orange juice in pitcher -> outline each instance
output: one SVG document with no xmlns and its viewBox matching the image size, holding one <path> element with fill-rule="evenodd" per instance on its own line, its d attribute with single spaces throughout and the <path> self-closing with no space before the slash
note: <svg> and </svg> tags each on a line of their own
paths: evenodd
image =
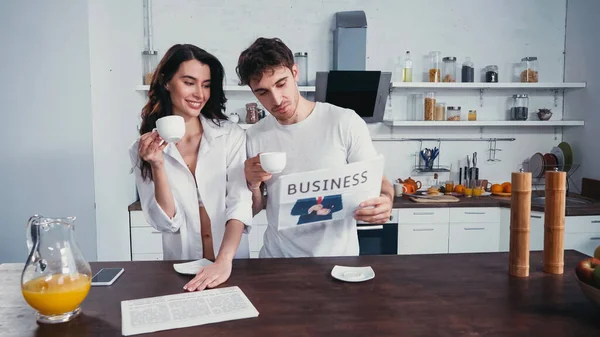
<svg viewBox="0 0 600 337">
<path fill-rule="evenodd" d="M 76 310 L 86 297 L 90 289 L 91 283 L 91 279 L 88 275 L 76 273 L 71 275 L 67 274 L 55 274 L 47 276 L 42 276 L 29 281 L 22 285 L 22 293 L 27 303 L 41 314 L 49 316 L 54 315 L 58 315 Z"/>
<path fill-rule="evenodd" d="M 26 264 L 21 276 L 21 286 L 22 294 L 26 302 L 37 311 L 37 321 L 43 323 L 58 323 L 70 321 L 81 312 L 81 305 L 89 293 L 91 282 L 91 268 L 84 258 L 75 241 L 74 234 L 74 217 L 52 219 L 35 215 L 31 217 L 27 225 L 27 244 L 30 251 Z"/>
</svg>

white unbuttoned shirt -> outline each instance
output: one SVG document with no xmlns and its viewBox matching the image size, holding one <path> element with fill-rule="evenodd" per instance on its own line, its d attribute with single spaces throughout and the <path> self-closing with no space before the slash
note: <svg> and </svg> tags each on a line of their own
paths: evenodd
<svg viewBox="0 0 600 337">
<path fill-rule="evenodd" d="M 195 173 L 197 188 L 194 178 L 179 152 L 175 144 L 168 144 L 163 151 L 164 164 L 175 203 L 175 214 L 173 218 L 169 218 L 156 201 L 153 180 L 142 180 L 138 150 L 139 137 L 129 149 L 142 209 L 146 219 L 151 226 L 162 232 L 163 260 L 182 260 L 199 259 L 203 257 L 199 208 L 199 194 L 211 222 L 214 253 L 217 257 L 224 236 L 226 223 L 231 219 L 237 219 L 246 225 L 235 258 L 249 258 L 248 234 L 251 228 L 252 214 L 252 204 L 251 193 L 247 186 L 244 170 L 244 163 L 246 159 L 246 133 L 238 125 L 225 120 L 219 120 L 220 126 L 201 115 L 200 119 L 203 127 L 203 133 L 200 145 Z"/>
</svg>

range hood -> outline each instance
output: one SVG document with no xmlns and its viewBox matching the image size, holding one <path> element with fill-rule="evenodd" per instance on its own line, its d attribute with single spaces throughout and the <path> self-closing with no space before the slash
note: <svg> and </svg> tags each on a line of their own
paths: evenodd
<svg viewBox="0 0 600 337">
<path fill-rule="evenodd" d="M 315 84 L 315 101 L 325 102 L 353 110 L 368 123 L 382 122 L 387 99 L 390 91 L 391 81 L 391 72 L 385 72 L 374 70 L 366 71 L 366 33 L 367 25 L 365 11 L 350 11 L 335 13 L 335 26 L 333 34 L 333 69 L 327 72 L 317 72 Z"/>
<path fill-rule="evenodd" d="M 315 86 L 315 100 L 321 102 L 325 102 L 353 110 L 368 123 L 373 123 L 382 122 L 386 104 L 391 84 L 391 73 L 378 71 L 342 71 L 317 72 Z"/>
</svg>

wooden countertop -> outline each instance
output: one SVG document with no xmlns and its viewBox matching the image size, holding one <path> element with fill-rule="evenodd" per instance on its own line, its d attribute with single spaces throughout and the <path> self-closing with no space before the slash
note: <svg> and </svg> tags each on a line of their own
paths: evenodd
<svg viewBox="0 0 600 337">
<path fill-rule="evenodd" d="M 460 207 L 495 207 L 510 208 L 511 202 L 509 197 L 498 197 L 494 196 L 467 198 L 465 197 L 461 197 L 459 202 L 447 203 L 418 203 L 410 201 L 406 195 L 400 198 L 395 198 L 393 206 L 395 208 L 425 208 Z M 600 215 L 600 201 L 589 205 L 581 206 L 568 206 L 566 209 L 566 216 Z M 141 206 L 139 201 L 131 204 L 128 208 L 129 211 L 141 211 Z M 544 212 L 544 207 L 540 205 L 532 205 L 532 211 Z"/>
<path fill-rule="evenodd" d="M 561 275 L 544 274 L 542 270 L 543 252 L 531 252 L 530 276 L 526 278 L 511 277 L 508 273 L 508 253 L 456 254 L 400 256 L 396 255 L 351 257 L 235 260 L 231 277 L 223 286 L 239 286 L 259 312 L 259 317 L 159 332 L 155 336 L 445 336 L 600 336 L 600 307 L 589 301 L 580 290 L 573 272 L 577 262 L 587 256 L 568 249 L 565 253 L 565 273 Z M 104 267 L 122 267 L 126 270 L 116 283 L 108 287 L 93 287 L 82 306 L 82 314 L 69 323 L 52 325 L 37 325 L 32 309 L 21 299 L 20 306 L 7 308 L 0 315 L 0 333 L 6 327 L 10 336 L 30 337 L 63 336 L 121 336 L 121 301 L 155 296 L 182 293 L 182 286 L 192 277 L 176 274 L 170 261 L 91 262 L 93 273 Z M 357 266 L 372 266 L 376 278 L 363 283 L 346 283 L 333 278 L 329 275 L 334 265 Z"/>
</svg>

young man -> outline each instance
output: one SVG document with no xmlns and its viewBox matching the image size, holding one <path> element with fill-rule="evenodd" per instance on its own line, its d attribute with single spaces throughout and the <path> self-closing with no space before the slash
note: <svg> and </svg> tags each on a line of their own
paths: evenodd
<svg viewBox="0 0 600 337">
<path fill-rule="evenodd" d="M 280 229 L 276 221 L 279 208 L 276 179 L 279 175 L 339 167 L 350 163 L 372 159 L 377 156 L 365 122 L 353 111 L 322 102 L 311 102 L 301 96 L 297 85 L 298 69 L 290 49 L 279 39 L 260 38 L 240 54 L 236 71 L 243 85 L 248 85 L 259 101 L 272 114 L 262 120 L 247 131 L 247 150 L 249 159 L 245 163 L 246 178 L 253 195 L 253 211 L 256 215 L 266 204 L 268 224 L 264 237 L 264 245 L 260 252 L 259 257 L 294 257 L 359 255 L 359 247 L 356 220 L 372 223 L 383 223 L 389 219 L 393 201 L 393 187 L 386 178 L 382 179 L 380 197 L 364 201 L 356 211 L 354 218 L 324 222 L 314 221 Z M 287 152 L 287 164 L 282 172 L 273 176 L 260 167 L 259 153 L 273 151 Z M 267 204 L 263 192 L 265 187 L 270 200 Z M 324 216 L 328 212 L 319 209 Z"/>
</svg>

